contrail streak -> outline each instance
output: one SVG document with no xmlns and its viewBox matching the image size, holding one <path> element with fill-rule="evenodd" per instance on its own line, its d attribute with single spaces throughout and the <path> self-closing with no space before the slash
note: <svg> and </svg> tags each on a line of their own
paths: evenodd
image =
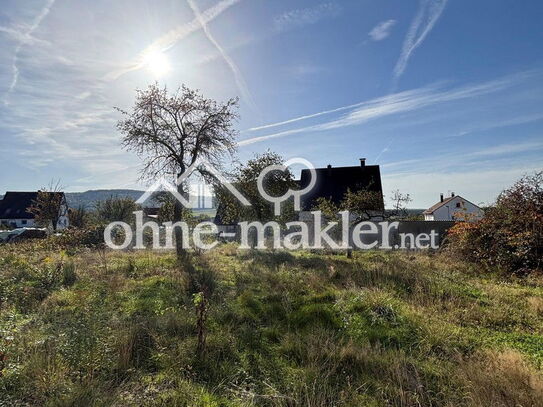
<svg viewBox="0 0 543 407">
<path fill-rule="evenodd" d="M 346 110 L 360 106 L 367 102 L 360 102 L 358 103 L 341 107 L 312 114 L 307 115 L 287 120 L 280 122 L 273 123 L 248 129 L 247 131 L 255 131 L 277 127 L 284 125 L 293 123 L 317 117 L 329 114 Z"/>
<path fill-rule="evenodd" d="M 5 94 L 4 99 L 4 103 L 8 105 L 8 97 L 10 93 L 14 90 L 17 84 L 19 77 L 19 70 L 18 66 L 19 54 L 25 41 L 20 40 L 18 44 L 15 49 L 14 54 L 12 65 L 12 69 L 13 75 L 12 80 Z M 23 38 L 31 38 L 33 33 L 40 25 L 43 20 L 49 13 L 51 9 L 55 2 L 55 0 L 47 0 L 45 5 L 40 12 L 34 19 L 32 23 L 28 28 L 22 35 Z"/>
<path fill-rule="evenodd" d="M 104 80 L 115 80 L 127 73 L 143 68 L 145 65 L 145 56 L 157 52 L 165 52 L 174 46 L 180 41 L 189 35 L 203 28 L 202 21 L 206 24 L 213 20 L 229 8 L 240 2 L 242 0 L 223 0 L 201 13 L 201 21 L 197 18 L 183 25 L 176 27 L 154 41 L 141 52 L 136 60 L 121 68 L 114 71 L 110 72 L 104 76 Z"/>
<path fill-rule="evenodd" d="M 193 0 L 187 0 L 188 3 L 200 24 L 206 36 L 219 52 L 233 73 L 237 86 L 243 98 L 252 108 L 256 110 L 256 105 L 241 72 L 235 63 L 213 36 L 208 27 L 207 23 L 204 19 L 197 6 Z"/>
<path fill-rule="evenodd" d="M 420 46 L 426 37 L 435 25 L 442 13 L 447 3 L 447 0 L 421 0 L 420 6 L 417 14 L 412 22 L 404 42 L 401 54 L 394 69 L 394 80 L 396 82 L 406 69 L 409 59 L 416 48 Z"/>
<path fill-rule="evenodd" d="M 430 32 L 440 17 L 446 5 L 448 0 L 421 0 L 419 9 L 416 16 L 412 22 L 407 35 L 404 41 L 402 51 L 393 72 L 392 93 L 397 90 L 399 78 L 401 77 L 407 67 L 408 62 L 413 52 L 419 47 Z M 377 159 L 388 150 L 394 141 L 393 137 L 386 147 L 382 149 L 377 158 Z"/>
<path fill-rule="evenodd" d="M 337 118 L 318 124 L 301 127 L 253 137 L 242 140 L 238 143 L 240 147 L 272 139 L 314 132 L 314 133 L 363 124 L 369 121 L 401 113 L 405 113 L 422 109 L 436 104 L 468 99 L 496 93 L 522 83 L 529 79 L 540 75 L 539 71 L 526 71 L 486 82 L 471 84 L 460 87 L 445 89 L 437 84 L 416 89 L 404 91 L 327 111 L 292 119 L 286 122 L 297 122 L 309 117 L 315 117 L 330 112 L 345 110 L 348 112 Z M 263 126 L 267 128 L 278 126 L 284 122 Z M 392 143 L 392 139 L 387 147 L 380 153 L 379 158 Z"/>
</svg>

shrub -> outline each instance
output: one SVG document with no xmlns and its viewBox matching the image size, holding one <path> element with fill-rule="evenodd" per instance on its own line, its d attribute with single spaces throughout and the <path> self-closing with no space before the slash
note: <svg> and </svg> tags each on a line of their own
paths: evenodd
<svg viewBox="0 0 543 407">
<path fill-rule="evenodd" d="M 64 231 L 61 235 L 53 237 L 54 243 L 56 243 L 62 247 L 72 248 L 81 247 L 95 248 L 103 245 L 104 240 L 103 235 L 104 228 L 101 226 L 92 226 L 94 227 L 80 228 L 71 228 Z"/>
<path fill-rule="evenodd" d="M 81 205 L 76 208 L 72 208 L 68 211 L 69 225 L 76 228 L 82 228 L 86 227 L 89 223 L 89 214 L 85 206 Z"/>
<path fill-rule="evenodd" d="M 97 202 L 95 206 L 95 214 L 99 223 L 107 224 L 108 223 L 118 221 L 123 221 L 129 223 L 134 219 L 134 211 L 138 210 L 138 206 L 133 199 L 126 197 L 114 197 L 112 196 L 103 201 Z"/>
<path fill-rule="evenodd" d="M 73 261 L 68 261 L 70 262 L 65 263 L 62 268 L 62 286 L 66 287 L 70 287 L 71 286 L 76 282 L 77 278 L 76 272 L 75 269 L 75 265 Z"/>
<path fill-rule="evenodd" d="M 30 264 L 14 255 L 14 257 L 0 258 L 0 306 L 4 304 L 16 306 L 14 307 L 21 311 L 29 311 L 33 309 L 46 298 L 52 292 L 62 287 L 67 287 L 71 286 L 76 282 L 77 278 L 73 261 L 58 261 L 51 257 L 47 257 L 42 260 L 42 264 L 38 266 Z"/>
<path fill-rule="evenodd" d="M 147 319 L 142 321 L 134 322 L 128 326 L 123 331 L 124 335 L 122 335 L 118 344 L 118 366 L 119 372 L 125 372 L 131 368 L 153 368 L 153 361 L 151 360 L 152 352 L 155 346 L 155 342 L 152 334 L 152 330 Z"/>
<path fill-rule="evenodd" d="M 523 177 L 511 187 L 500 194 L 495 205 L 487 210 L 482 220 L 474 223 L 457 223 L 449 232 L 448 236 L 453 250 L 470 259 L 490 265 L 498 266 L 514 273 L 525 272 L 532 270 L 541 270 L 543 257 L 543 171 L 533 175 Z"/>
</svg>

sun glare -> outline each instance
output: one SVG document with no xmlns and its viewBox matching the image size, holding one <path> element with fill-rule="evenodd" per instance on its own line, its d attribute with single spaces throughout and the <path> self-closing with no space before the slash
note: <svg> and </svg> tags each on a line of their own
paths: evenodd
<svg viewBox="0 0 543 407">
<path fill-rule="evenodd" d="M 159 51 L 150 53 L 145 57 L 144 61 L 145 65 L 149 70 L 155 77 L 159 77 L 164 75 L 168 73 L 171 69 L 169 61 L 167 57 L 164 53 Z"/>
</svg>

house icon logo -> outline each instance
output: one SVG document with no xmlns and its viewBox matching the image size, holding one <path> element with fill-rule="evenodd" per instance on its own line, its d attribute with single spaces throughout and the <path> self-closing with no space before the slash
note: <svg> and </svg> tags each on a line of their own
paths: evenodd
<svg viewBox="0 0 543 407">
<path fill-rule="evenodd" d="M 195 162 L 190 165 L 188 169 L 177 178 L 175 185 L 163 177 L 152 184 L 139 198 L 135 203 L 142 204 L 150 198 L 158 191 L 168 191 L 186 208 L 211 208 L 211 187 L 207 184 L 192 184 L 189 188 L 190 194 L 188 199 L 177 191 L 177 186 L 188 180 L 191 175 L 196 171 L 203 172 L 213 176 L 219 183 L 234 195 L 239 202 L 245 206 L 251 206 L 251 203 L 213 166 L 206 161 L 198 158 Z"/>
</svg>

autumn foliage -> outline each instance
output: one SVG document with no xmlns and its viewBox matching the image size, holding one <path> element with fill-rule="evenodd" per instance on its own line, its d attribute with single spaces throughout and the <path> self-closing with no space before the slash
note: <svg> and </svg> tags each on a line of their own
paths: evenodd
<svg viewBox="0 0 543 407">
<path fill-rule="evenodd" d="M 449 232 L 450 247 L 470 259 L 492 266 L 497 266 L 514 273 L 521 273 L 543 269 L 543 171 L 522 178 L 511 187 L 500 194 L 494 206 L 486 210 L 485 215 L 482 220 L 474 223 L 462 222 L 456 224 Z"/>
</svg>

